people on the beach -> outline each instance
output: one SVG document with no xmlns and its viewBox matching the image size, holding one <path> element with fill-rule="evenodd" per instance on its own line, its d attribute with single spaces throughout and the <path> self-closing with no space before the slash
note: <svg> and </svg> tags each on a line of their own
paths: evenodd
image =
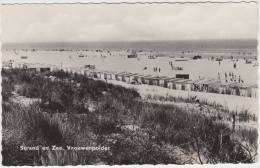
<svg viewBox="0 0 260 168">
<path fill-rule="evenodd" d="M 159 67 L 155 67 L 153 68 L 154 72 L 159 72 L 160 73 L 161 72 L 161 68 Z"/>
<path fill-rule="evenodd" d="M 170 65 L 172 70 L 174 70 L 174 67 L 172 61 L 169 61 L 169 65 Z"/>
<path fill-rule="evenodd" d="M 236 69 L 236 63 L 233 64 L 234 69 Z"/>
<path fill-rule="evenodd" d="M 237 75 L 232 72 L 227 73 L 226 71 L 224 74 L 224 80 L 226 83 L 231 82 L 245 83 L 244 82 L 242 79 L 240 75 Z M 219 72 L 218 75 L 219 77 Z"/>
<path fill-rule="evenodd" d="M 221 80 L 220 73 L 218 71 L 218 80 Z"/>
</svg>

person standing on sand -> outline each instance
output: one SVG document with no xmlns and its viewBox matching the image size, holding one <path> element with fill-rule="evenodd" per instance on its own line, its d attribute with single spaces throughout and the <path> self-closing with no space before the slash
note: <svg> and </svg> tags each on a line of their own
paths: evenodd
<svg viewBox="0 0 260 168">
<path fill-rule="evenodd" d="M 218 74 L 218 79 L 220 82 L 221 79 L 219 71 Z"/>
</svg>

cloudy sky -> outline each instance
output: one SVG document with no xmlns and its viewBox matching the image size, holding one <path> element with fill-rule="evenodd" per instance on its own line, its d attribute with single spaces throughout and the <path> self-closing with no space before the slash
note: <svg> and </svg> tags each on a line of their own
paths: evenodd
<svg viewBox="0 0 260 168">
<path fill-rule="evenodd" d="M 244 4 L 239 4 L 170 4 L 134 5 L 118 4 L 103 5 L 99 4 L 89 4 L 81 5 L 77 4 L 63 5 L 59 4 L 53 5 L 4 5 L 1 10 L 2 16 L 2 36 L 3 42 L 47 42 L 96 41 L 124 41 L 147 40 L 179 40 L 214 39 L 245 39 L 252 38 L 256 39 L 257 35 L 257 5 L 254 3 Z"/>
</svg>

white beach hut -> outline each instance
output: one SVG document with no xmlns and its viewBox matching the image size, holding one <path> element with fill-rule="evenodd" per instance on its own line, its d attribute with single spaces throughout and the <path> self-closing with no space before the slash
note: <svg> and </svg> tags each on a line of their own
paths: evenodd
<svg viewBox="0 0 260 168">
<path fill-rule="evenodd" d="M 250 97 L 254 98 L 258 98 L 258 84 L 254 84 L 256 85 L 253 85 L 249 87 L 250 91 Z"/>
</svg>

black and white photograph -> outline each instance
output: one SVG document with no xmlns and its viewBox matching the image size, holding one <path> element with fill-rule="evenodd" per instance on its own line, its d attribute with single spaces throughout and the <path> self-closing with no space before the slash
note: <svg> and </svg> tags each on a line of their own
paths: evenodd
<svg viewBox="0 0 260 168">
<path fill-rule="evenodd" d="M 110 1 L 91 3 L 3 3 L 0 8 L 1 20 L 1 100 L 2 106 L 1 121 L 1 154 L 3 166 L 55 166 L 78 165 L 190 165 L 241 164 L 252 165 L 258 162 L 258 51 L 258 1 L 213 1 L 193 1 L 144 2 Z"/>
</svg>

